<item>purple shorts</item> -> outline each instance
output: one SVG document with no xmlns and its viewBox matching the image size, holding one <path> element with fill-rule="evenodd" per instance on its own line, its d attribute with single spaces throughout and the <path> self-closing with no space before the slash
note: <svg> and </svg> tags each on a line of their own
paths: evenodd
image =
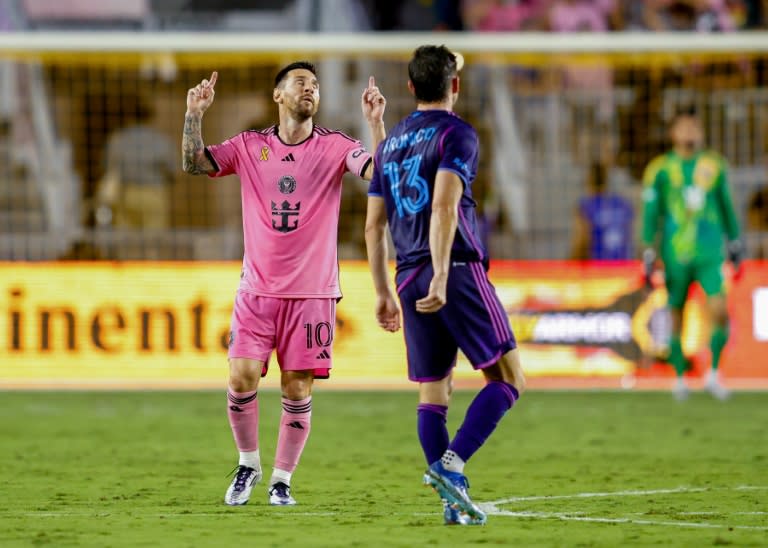
<svg viewBox="0 0 768 548">
<path fill-rule="evenodd" d="M 427 314 L 416 312 L 415 302 L 427 295 L 433 271 L 431 262 L 397 274 L 397 287 L 402 309 L 410 380 L 420 382 L 437 381 L 449 375 L 456 362 L 458 348 L 462 351 L 475 369 L 481 369 L 495 364 L 503 354 L 517 347 L 509 322 L 508 317 L 481 263 L 477 262 L 453 262 L 448 276 L 446 305 L 436 313 Z"/>
</svg>

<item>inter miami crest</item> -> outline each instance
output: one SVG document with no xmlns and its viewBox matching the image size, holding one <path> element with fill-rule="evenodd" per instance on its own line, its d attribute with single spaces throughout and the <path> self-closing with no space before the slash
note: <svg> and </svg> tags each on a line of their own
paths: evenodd
<svg viewBox="0 0 768 548">
<path fill-rule="evenodd" d="M 280 178 L 278 183 L 278 187 L 280 192 L 284 194 L 290 194 L 294 192 L 296 188 L 297 183 L 294 177 L 290 175 L 285 175 Z"/>
<path fill-rule="evenodd" d="M 276 204 L 273 200 L 271 203 L 272 217 L 272 227 L 281 232 L 286 233 L 295 230 L 298 226 L 298 219 L 300 208 L 300 201 L 293 205 L 285 199 L 282 203 Z"/>
</svg>

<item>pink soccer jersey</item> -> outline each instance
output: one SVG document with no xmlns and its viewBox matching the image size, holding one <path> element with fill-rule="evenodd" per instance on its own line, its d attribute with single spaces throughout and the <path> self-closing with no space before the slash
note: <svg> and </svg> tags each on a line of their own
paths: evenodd
<svg viewBox="0 0 768 548">
<path fill-rule="evenodd" d="M 207 147 L 206 152 L 217 170 L 213 177 L 235 174 L 240 176 L 245 250 L 240 289 L 258 295 L 289 298 L 329 298 L 341 296 L 338 277 L 337 239 L 342 177 L 347 170 L 361 176 L 372 157 L 361 143 L 340 132 L 315 126 L 309 138 L 296 145 L 284 144 L 279 137 L 277 125 L 264 130 L 243 132 L 220 144 Z"/>
</svg>

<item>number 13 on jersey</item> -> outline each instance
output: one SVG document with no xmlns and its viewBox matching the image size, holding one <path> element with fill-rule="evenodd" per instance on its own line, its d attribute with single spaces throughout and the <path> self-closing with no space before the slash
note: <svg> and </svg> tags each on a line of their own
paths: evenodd
<svg viewBox="0 0 768 548">
<path fill-rule="evenodd" d="M 429 188 L 426 180 L 419 175 L 419 169 L 423 155 L 419 154 L 404 159 L 400 165 L 397 161 L 384 163 L 383 170 L 389 181 L 392 196 L 395 202 L 396 209 L 399 217 L 416 214 L 425 208 L 429 201 Z"/>
</svg>

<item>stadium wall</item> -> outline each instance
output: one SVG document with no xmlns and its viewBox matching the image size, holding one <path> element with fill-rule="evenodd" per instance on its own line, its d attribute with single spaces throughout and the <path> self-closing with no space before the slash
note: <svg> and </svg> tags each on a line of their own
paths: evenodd
<svg viewBox="0 0 768 548">
<path fill-rule="evenodd" d="M 56 389 L 222 388 L 226 381 L 226 347 L 229 337 L 229 320 L 240 267 L 238 262 L 141 263 L 66 262 L 58 263 L 7 263 L 0 265 L 0 348 L 0 389 Z M 506 308 L 519 341 L 531 387 L 666 387 L 673 372 L 662 361 L 669 328 L 664 287 L 644 290 L 636 262 L 499 261 L 492 264 L 490 276 Z M 341 268 L 343 294 L 334 335 L 334 367 L 327 388 L 382 388 L 407 387 L 403 336 L 379 330 L 373 318 L 373 294 L 367 266 L 361 262 L 343 262 Z M 729 305 L 732 315 L 732 336 L 721 368 L 728 384 L 736 388 L 768 388 L 768 262 L 750 261 L 738 281 L 728 273 Z M 708 327 L 703 320 L 704 297 L 695 290 L 686 312 L 685 351 L 694 361 L 694 380 L 708 365 Z M 477 384 L 481 378 L 460 358 L 456 374 L 457 387 Z M 264 386 L 277 386 L 278 377 L 272 370 Z"/>
</svg>

